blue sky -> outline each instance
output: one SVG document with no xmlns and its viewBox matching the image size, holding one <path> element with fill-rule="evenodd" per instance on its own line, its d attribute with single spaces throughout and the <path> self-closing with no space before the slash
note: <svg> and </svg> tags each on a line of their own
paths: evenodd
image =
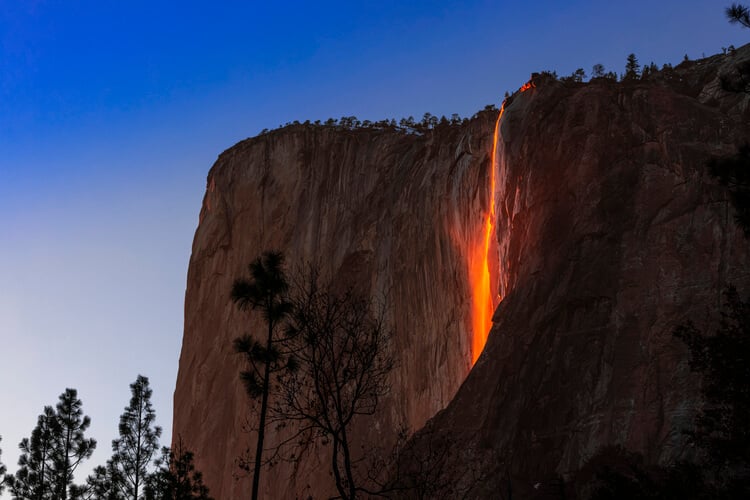
<svg viewBox="0 0 750 500">
<path fill-rule="evenodd" d="M 107 460 L 118 417 L 129 398 L 128 386 L 139 373 L 150 376 L 159 423 L 165 428 L 164 443 L 169 443 L 172 395 L 179 357 L 186 271 L 208 169 L 219 153 L 239 140 L 289 121 L 354 115 L 366 120 L 432 113 L 470 115 L 523 84 L 531 72 L 549 68 L 563 74 L 598 63 L 621 72 L 627 54 L 634 51 L 642 63 L 678 63 L 686 53 L 693 59 L 747 42 L 750 31 L 728 25 L 723 16 L 724 1 L 541 1 L 532 3 L 495 1 L 259 2 L 62 1 L 0 0 L 0 381 L 0 431 L 4 462 L 15 472 L 19 439 L 29 434 L 44 405 L 53 404 L 66 387 L 76 387 L 93 422 L 90 433 L 100 445 L 89 467 Z"/>
</svg>

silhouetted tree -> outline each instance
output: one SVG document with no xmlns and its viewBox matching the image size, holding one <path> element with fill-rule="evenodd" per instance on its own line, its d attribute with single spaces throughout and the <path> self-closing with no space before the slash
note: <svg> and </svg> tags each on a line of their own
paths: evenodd
<svg viewBox="0 0 750 500">
<path fill-rule="evenodd" d="M 79 490 L 73 484 L 73 473 L 80 463 L 91 456 L 96 445 L 96 440 L 84 438 L 84 434 L 90 423 L 89 416 L 83 416 L 82 405 L 75 389 L 68 389 L 60 395 L 56 410 L 48 405 L 38 417 L 37 425 L 33 430 L 30 438 L 24 438 L 19 445 L 21 452 L 18 463 L 19 468 L 14 476 L 6 476 L 6 483 L 14 498 L 33 499 L 54 499 L 59 500 L 76 496 Z"/>
<path fill-rule="evenodd" d="M 750 93 L 750 61 L 745 60 L 737 63 L 729 70 L 720 75 L 720 80 L 722 89 L 730 92 L 735 92 Z M 738 23 L 745 27 L 750 28 L 750 10 L 744 5 L 733 3 L 730 7 L 726 8 L 726 13 L 727 17 L 731 23 Z M 734 46 L 730 45 L 727 50 L 730 55 L 734 56 L 736 52 Z"/>
<path fill-rule="evenodd" d="M 173 450 L 167 447 L 162 448 L 162 455 L 156 462 L 157 468 L 155 472 L 150 475 L 144 497 L 148 500 L 211 500 L 208 489 L 203 483 L 201 472 L 195 470 L 193 462 L 194 457 L 192 452 L 184 448 L 181 436 L 178 440 L 177 449 Z"/>
<path fill-rule="evenodd" d="M 602 64 L 598 63 L 593 65 L 592 70 L 592 78 L 603 78 L 605 75 L 605 68 Z"/>
<path fill-rule="evenodd" d="M 96 440 L 91 438 L 85 438 L 84 433 L 90 425 L 90 418 L 83 415 L 82 404 L 75 389 L 68 388 L 60 397 L 56 409 L 57 429 L 59 433 L 53 451 L 53 462 L 55 481 L 55 497 L 62 500 L 68 499 L 69 487 L 73 484 L 73 474 L 75 470 L 82 461 L 91 457 L 96 446 Z"/>
<path fill-rule="evenodd" d="M 439 121 L 437 117 L 428 112 L 423 115 L 423 118 L 420 124 L 423 129 L 434 129 L 437 125 Z"/>
<path fill-rule="evenodd" d="M 573 82 L 578 83 L 583 82 L 586 77 L 585 71 L 581 68 L 577 68 L 571 75 L 561 78 L 561 81 L 566 82 Z"/>
<path fill-rule="evenodd" d="M 340 293 L 334 292 L 330 283 L 322 283 L 318 271 L 311 267 L 304 275 L 294 294 L 294 310 L 288 327 L 290 338 L 296 339 L 295 357 L 299 366 L 283 380 L 284 397 L 276 404 L 274 413 L 278 418 L 299 422 L 302 427 L 301 433 L 307 432 L 323 438 L 330 446 L 332 454 L 331 468 L 338 492 L 343 499 L 353 499 L 360 493 L 369 493 L 355 475 L 351 446 L 351 426 L 357 417 L 374 414 L 382 397 L 390 390 L 388 376 L 394 364 L 389 348 L 390 333 L 384 322 L 384 309 L 369 298 L 350 289 Z"/>
<path fill-rule="evenodd" d="M 399 125 L 401 128 L 408 129 L 414 129 L 417 125 L 412 115 L 407 118 L 403 118 L 399 121 Z"/>
<path fill-rule="evenodd" d="M 480 471 L 482 464 L 469 460 L 461 460 L 460 454 L 462 447 L 451 437 L 437 433 L 434 428 L 423 429 L 418 439 L 409 439 L 406 428 L 400 430 L 397 443 L 391 455 L 383 460 L 379 467 L 389 470 L 389 481 L 378 493 L 417 500 L 425 500 L 439 498 L 473 498 L 477 495 L 469 496 L 472 489 L 488 477 Z M 503 498 L 502 494 L 498 494 L 496 498 Z"/>
<path fill-rule="evenodd" d="M 655 63 L 651 62 L 650 64 L 646 65 L 643 66 L 641 74 L 641 79 L 645 80 L 657 74 L 658 72 L 658 68 Z"/>
<path fill-rule="evenodd" d="M 30 438 L 24 438 L 19 445 L 21 452 L 18 462 L 19 468 L 14 476 L 7 479 L 9 489 L 14 498 L 19 499 L 45 500 L 54 498 L 57 481 L 54 474 L 55 466 L 54 460 L 57 441 L 60 435 L 60 426 L 54 409 L 50 406 L 46 406 L 38 419 L 37 425 L 33 430 Z"/>
<path fill-rule="evenodd" d="M 261 312 L 267 328 L 265 335 L 259 341 L 248 335 L 236 338 L 233 345 L 236 353 L 243 354 L 249 366 L 248 370 L 241 371 L 240 376 L 250 399 L 261 399 L 256 450 L 254 457 L 252 495 L 253 500 L 257 499 L 264 446 L 264 440 L 269 398 L 271 376 L 280 371 L 294 369 L 294 358 L 287 355 L 283 348 L 288 339 L 282 334 L 278 334 L 279 327 L 292 310 L 292 305 L 287 296 L 289 285 L 283 269 L 283 255 L 279 252 L 265 252 L 249 265 L 250 279 L 237 279 L 232 286 L 231 297 L 240 310 L 256 310 Z M 240 466 L 249 471 L 249 461 L 240 460 Z"/>
<path fill-rule="evenodd" d="M 741 5 L 743 4 L 733 3 L 731 6 L 726 8 L 725 12 L 729 22 L 733 24 L 737 23 L 745 27 L 750 28 L 750 11 L 747 6 Z"/>
<path fill-rule="evenodd" d="M 544 70 L 539 73 L 539 77 L 543 80 L 547 79 L 549 80 L 556 81 L 559 79 L 556 71 L 546 70 Z"/>
<path fill-rule="evenodd" d="M 624 76 L 623 79 L 626 80 L 634 80 L 639 78 L 640 66 L 636 57 L 635 54 L 632 53 L 628 55 L 626 63 Z"/>
<path fill-rule="evenodd" d="M 737 291 L 733 286 L 725 294 L 725 302 L 719 327 L 713 335 L 706 335 L 696 329 L 692 323 L 680 326 L 675 332 L 675 336 L 683 341 L 689 348 L 691 370 L 701 373 L 703 381 L 702 388 L 704 406 L 697 418 L 695 430 L 691 434 L 694 441 L 708 452 L 712 465 L 718 469 L 727 489 L 743 491 L 747 497 L 750 493 L 750 428 L 747 424 L 750 420 L 750 331 L 750 303 L 741 300 Z"/>
<path fill-rule="evenodd" d="M 88 500 L 125 500 L 126 498 L 121 491 L 124 480 L 120 471 L 112 460 L 108 460 L 105 466 L 99 466 L 95 467 L 92 474 L 87 477 L 86 486 L 85 490 L 80 494 L 81 498 Z"/>
<path fill-rule="evenodd" d="M 5 478 L 6 468 L 0 459 L 0 494 L 2 494 L 4 490 L 5 482 Z M 2 451 L 0 448 L 0 458 L 2 454 Z M 0 442 L 2 441 L 2 437 L 0 435 Z"/>
<path fill-rule="evenodd" d="M 113 452 L 112 465 L 120 474 L 110 474 L 111 479 L 118 480 L 121 492 L 128 498 L 136 500 L 141 497 L 145 480 L 154 454 L 158 449 L 158 439 L 161 434 L 161 427 L 154 425 L 156 415 L 151 403 L 152 391 L 149 386 L 149 381 L 147 377 L 138 374 L 136 381 L 130 385 L 131 397 L 129 404 L 120 417 L 119 428 L 119 438 L 113 440 L 112 445 Z"/>
</svg>

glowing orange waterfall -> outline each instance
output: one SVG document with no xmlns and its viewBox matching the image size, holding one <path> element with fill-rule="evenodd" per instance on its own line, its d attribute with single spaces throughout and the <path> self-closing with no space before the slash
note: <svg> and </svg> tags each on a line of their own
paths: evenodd
<svg viewBox="0 0 750 500">
<path fill-rule="evenodd" d="M 494 131 L 492 156 L 489 175 L 490 193 L 488 207 L 485 217 L 483 238 L 473 251 L 471 258 L 469 274 L 472 287 L 472 325 L 473 329 L 472 344 L 472 365 L 476 362 L 483 349 L 492 325 L 492 319 L 495 303 L 492 296 L 490 278 L 490 266 L 488 260 L 495 219 L 495 171 L 499 125 L 504 109 L 504 102 L 499 112 Z"/>
<path fill-rule="evenodd" d="M 495 307 L 503 299 L 499 295 L 494 298 L 490 270 L 497 272 L 497 266 L 490 263 L 489 259 L 494 242 L 495 208 L 495 199 L 496 181 L 495 176 L 497 164 L 497 149 L 499 137 L 499 127 L 505 108 L 506 101 L 503 101 L 497 119 L 494 132 L 489 181 L 490 194 L 488 206 L 485 217 L 483 238 L 476 246 L 471 253 L 469 275 L 472 291 L 472 365 L 475 363 L 484 348 L 490 330 L 492 326 L 492 317 Z M 537 86 L 530 80 L 520 88 L 518 92 L 524 92 Z"/>
</svg>

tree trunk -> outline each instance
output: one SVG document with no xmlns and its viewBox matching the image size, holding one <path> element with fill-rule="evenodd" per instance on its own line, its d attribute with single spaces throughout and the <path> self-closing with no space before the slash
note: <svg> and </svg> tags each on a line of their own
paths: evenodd
<svg viewBox="0 0 750 500">
<path fill-rule="evenodd" d="M 349 494 L 351 499 L 356 498 L 356 487 L 353 476 L 352 466 L 350 452 L 348 444 L 348 440 L 346 432 L 346 427 L 342 425 L 342 434 L 341 445 L 344 452 L 344 463 L 347 480 L 349 484 Z"/>
<path fill-rule="evenodd" d="M 337 489 L 343 500 L 348 500 L 347 492 L 342 482 L 341 474 L 339 468 L 338 457 L 340 442 L 338 436 L 334 434 L 333 441 L 332 468 Z"/>
<path fill-rule="evenodd" d="M 262 459 L 262 455 L 264 439 L 265 425 L 269 394 L 270 370 L 270 362 L 266 361 L 264 369 L 263 388 L 258 435 L 255 458 L 252 492 L 252 500 L 257 500 Z M 268 325 L 268 337 L 266 346 L 267 352 L 271 348 L 273 337 L 273 321 L 269 320 Z"/>
</svg>

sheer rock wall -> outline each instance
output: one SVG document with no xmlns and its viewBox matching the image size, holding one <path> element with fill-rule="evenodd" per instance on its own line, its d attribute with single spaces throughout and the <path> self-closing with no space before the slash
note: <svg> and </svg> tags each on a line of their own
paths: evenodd
<svg viewBox="0 0 750 500">
<path fill-rule="evenodd" d="M 575 471 L 602 446 L 617 444 L 642 453 L 648 462 L 666 464 L 691 454 L 683 431 L 691 425 L 699 403 L 698 378 L 689 372 L 686 347 L 672 335 L 674 328 L 690 319 L 707 332 L 715 324 L 726 287 L 733 283 L 743 292 L 750 291 L 749 245 L 736 223 L 727 191 L 708 175 L 708 159 L 736 154 L 738 145 L 750 140 L 750 95 L 722 90 L 718 75 L 732 74 L 738 62 L 750 59 L 749 46 L 732 56 L 718 56 L 681 65 L 673 73 L 645 81 L 619 83 L 603 80 L 586 84 L 569 84 L 540 79 L 536 88 L 513 97 L 505 107 L 498 148 L 497 227 L 502 301 L 497 308 L 486 348 L 449 407 L 429 422 L 413 443 L 425 453 L 436 442 L 448 442 L 451 452 L 446 477 L 471 498 L 494 498 L 511 485 L 514 498 L 558 497 L 560 480 Z"/>
<path fill-rule="evenodd" d="M 266 249 L 284 250 L 288 262 L 317 261 L 339 281 L 354 283 L 387 300 L 397 366 L 392 377 L 392 397 L 383 404 L 376 418 L 361 425 L 356 435 L 359 442 L 377 442 L 384 451 L 393 444 L 398 427 L 404 425 L 414 431 L 449 402 L 471 367 L 471 325 L 467 262 L 469 246 L 481 242 L 483 218 L 490 200 L 488 179 L 495 113 L 487 111 L 464 125 L 438 129 L 421 135 L 390 130 L 352 129 L 295 125 L 243 141 L 222 154 L 208 175 L 208 185 L 192 250 L 186 292 L 184 335 L 175 398 L 173 431 L 196 453 L 196 463 L 216 499 L 240 498 L 251 482 L 236 466 L 236 458 L 256 441 L 242 428 L 252 414 L 238 376 L 244 362 L 232 352 L 232 339 L 243 333 L 261 332 L 257 316 L 237 311 L 228 296 L 234 279 L 247 275 L 247 265 Z M 297 465 L 282 463 L 264 474 L 261 486 L 266 498 L 325 497 L 333 493 L 326 450 L 311 449 Z"/>
</svg>

